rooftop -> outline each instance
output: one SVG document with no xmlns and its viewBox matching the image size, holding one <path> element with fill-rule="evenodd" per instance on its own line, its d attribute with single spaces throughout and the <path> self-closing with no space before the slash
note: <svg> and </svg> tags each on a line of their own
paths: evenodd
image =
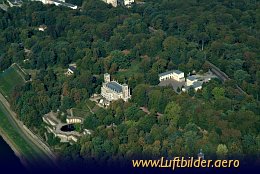
<svg viewBox="0 0 260 174">
<path fill-rule="evenodd" d="M 69 69 L 74 72 L 76 69 L 77 68 L 73 66 L 69 66 Z"/>
<path fill-rule="evenodd" d="M 116 82 L 114 81 L 110 82 L 109 81 L 106 85 L 107 87 L 117 92 L 122 92 L 122 86 Z"/>
<path fill-rule="evenodd" d="M 46 29 L 47 27 L 47 25 L 43 24 L 39 26 L 39 28 L 43 28 Z"/>
<path fill-rule="evenodd" d="M 22 4 L 22 0 L 9 0 L 9 2 L 16 5 L 21 4 Z"/>
<path fill-rule="evenodd" d="M 78 6 L 68 3 L 57 0 L 53 0 L 51 1 L 58 3 L 56 4 L 61 4 L 61 5 L 74 9 L 78 8 L 76 7 Z"/>
<path fill-rule="evenodd" d="M 184 72 L 177 70 L 173 70 L 174 73 L 178 74 L 182 74 Z"/>
<path fill-rule="evenodd" d="M 162 73 L 159 74 L 159 77 L 167 75 L 173 73 L 177 74 L 181 74 L 184 72 L 177 70 L 172 70 L 170 71 L 169 71 Z"/>
<path fill-rule="evenodd" d="M 187 76 L 187 80 L 193 81 L 197 79 L 193 76 L 189 76 L 188 78 Z"/>
<path fill-rule="evenodd" d="M 202 85 L 202 83 L 200 82 L 194 82 L 192 86 L 193 86 L 193 88 L 201 87 Z"/>
</svg>

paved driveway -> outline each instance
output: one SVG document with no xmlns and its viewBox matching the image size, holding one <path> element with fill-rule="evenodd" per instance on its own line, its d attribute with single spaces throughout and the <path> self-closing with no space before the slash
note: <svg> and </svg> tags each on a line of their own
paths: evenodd
<svg viewBox="0 0 260 174">
<path fill-rule="evenodd" d="M 181 90 L 181 87 L 185 85 L 185 82 L 179 82 L 175 80 L 171 79 L 169 79 L 167 80 L 162 81 L 157 85 L 160 86 L 171 86 L 177 93 L 177 91 L 178 86 Z"/>
</svg>

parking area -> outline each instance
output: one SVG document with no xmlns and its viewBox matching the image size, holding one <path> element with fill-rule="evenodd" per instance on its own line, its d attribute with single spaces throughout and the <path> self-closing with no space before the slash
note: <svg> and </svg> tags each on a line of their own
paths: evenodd
<svg viewBox="0 0 260 174">
<path fill-rule="evenodd" d="M 160 86 L 164 87 L 163 86 L 165 87 L 166 86 L 171 86 L 175 91 L 176 93 L 179 86 L 180 90 L 185 84 L 185 81 L 181 82 L 175 81 L 177 80 L 169 79 L 167 80 L 162 81 L 157 85 Z"/>
<path fill-rule="evenodd" d="M 199 74 L 193 75 L 197 80 L 198 78 L 198 81 L 207 82 L 209 82 L 211 79 L 216 78 L 218 77 L 216 76 L 210 71 L 207 72 L 203 74 Z"/>
</svg>

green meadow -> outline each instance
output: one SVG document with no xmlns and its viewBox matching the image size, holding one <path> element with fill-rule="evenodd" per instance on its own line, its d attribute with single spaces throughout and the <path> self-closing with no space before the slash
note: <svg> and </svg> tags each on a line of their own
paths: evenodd
<svg viewBox="0 0 260 174">
<path fill-rule="evenodd" d="M 23 75 L 25 74 L 21 71 L 20 71 L 18 66 L 14 65 L 15 66 L 12 66 L 3 72 L 0 72 L 0 91 L 6 98 L 6 96 L 8 97 L 10 96 L 12 92 L 15 87 L 16 86 L 24 83 L 24 80 L 22 76 Z M 18 72 L 19 70 L 19 74 Z"/>
</svg>

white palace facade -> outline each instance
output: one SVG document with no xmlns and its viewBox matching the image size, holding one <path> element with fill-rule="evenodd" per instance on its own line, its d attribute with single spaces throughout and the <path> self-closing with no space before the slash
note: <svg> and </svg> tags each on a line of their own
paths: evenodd
<svg viewBox="0 0 260 174">
<path fill-rule="evenodd" d="M 104 81 L 101 88 L 101 93 L 102 97 L 103 97 L 110 102 L 113 101 L 117 100 L 122 99 L 125 101 L 127 101 L 131 98 L 130 91 L 130 90 L 127 84 L 122 84 L 122 85 L 116 81 L 111 81 L 110 78 L 110 74 L 106 73 L 105 75 L 104 73 Z"/>
<path fill-rule="evenodd" d="M 179 82 L 181 82 L 185 81 L 184 72 L 177 70 L 171 70 L 173 71 L 169 71 L 159 74 L 159 81 L 161 81 L 171 79 L 175 80 Z"/>
<path fill-rule="evenodd" d="M 120 4 L 120 1 L 118 0 L 103 0 L 105 3 L 110 4 L 114 7 L 116 7 Z M 126 7 L 130 7 L 133 2 L 134 4 L 135 0 L 122 0 L 121 2 L 123 2 L 123 3 Z"/>
</svg>

